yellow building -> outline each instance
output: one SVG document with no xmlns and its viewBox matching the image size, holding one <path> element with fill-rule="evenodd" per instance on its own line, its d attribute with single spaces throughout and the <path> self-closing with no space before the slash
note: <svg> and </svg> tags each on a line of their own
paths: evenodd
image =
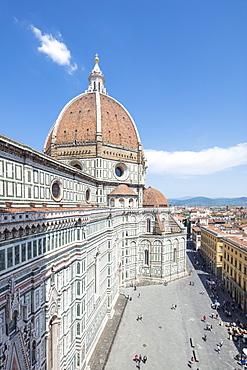
<svg viewBox="0 0 247 370">
<path fill-rule="evenodd" d="M 193 247 L 194 247 L 196 251 L 201 249 L 201 231 L 200 227 L 193 225 L 191 228 L 191 233 L 192 237 Z"/>
<path fill-rule="evenodd" d="M 222 277 L 225 285 L 230 292 L 231 296 L 235 299 L 242 311 L 246 313 L 247 311 L 247 292 L 246 288 L 247 274 L 247 241 L 241 239 L 236 236 L 226 237 L 222 238 L 223 246 L 223 256 Z"/>
<path fill-rule="evenodd" d="M 222 236 L 226 235 L 219 229 L 215 227 L 211 226 L 200 226 L 201 232 L 201 248 L 200 252 L 205 261 L 208 268 L 217 276 L 221 278 L 222 272 L 222 261 L 223 257 L 222 252 L 222 248 L 223 244 L 221 240 Z"/>
</svg>

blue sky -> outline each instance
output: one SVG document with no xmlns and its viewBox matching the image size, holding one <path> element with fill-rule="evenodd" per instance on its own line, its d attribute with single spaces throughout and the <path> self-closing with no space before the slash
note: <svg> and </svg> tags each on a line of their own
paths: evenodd
<svg viewBox="0 0 247 370">
<path fill-rule="evenodd" d="M 100 66 L 105 76 L 107 92 L 126 107 L 136 122 L 148 161 L 147 184 L 160 190 L 169 198 L 188 196 L 230 197 L 247 196 L 247 48 L 247 0 L 141 0 L 49 1 L 11 1 L 2 0 L 0 4 L 1 81 L 0 86 L 0 133 L 42 151 L 47 133 L 65 104 L 88 87 L 87 79 L 94 65 L 94 56 L 97 52 L 100 57 Z"/>
</svg>

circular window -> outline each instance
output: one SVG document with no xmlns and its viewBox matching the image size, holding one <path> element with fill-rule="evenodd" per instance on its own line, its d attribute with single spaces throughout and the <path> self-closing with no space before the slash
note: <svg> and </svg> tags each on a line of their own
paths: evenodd
<svg viewBox="0 0 247 370">
<path fill-rule="evenodd" d="M 115 174 L 119 177 L 121 177 L 123 175 L 123 171 L 122 168 L 118 167 L 116 167 L 115 170 Z"/>
<path fill-rule="evenodd" d="M 87 189 L 86 192 L 86 201 L 89 202 L 90 200 L 90 189 Z"/>
<path fill-rule="evenodd" d="M 60 201 L 62 199 L 63 193 L 62 184 L 59 180 L 55 180 L 51 185 L 51 194 L 54 200 L 56 201 Z"/>
<path fill-rule="evenodd" d="M 123 180 L 127 179 L 128 175 L 128 170 L 127 166 L 123 163 L 117 163 L 115 166 L 114 172 L 116 173 L 114 173 L 117 179 L 121 178 L 121 180 Z"/>
<path fill-rule="evenodd" d="M 82 163 L 78 160 L 73 160 L 69 162 L 69 165 L 77 169 L 82 170 L 83 170 L 83 168 Z"/>
</svg>

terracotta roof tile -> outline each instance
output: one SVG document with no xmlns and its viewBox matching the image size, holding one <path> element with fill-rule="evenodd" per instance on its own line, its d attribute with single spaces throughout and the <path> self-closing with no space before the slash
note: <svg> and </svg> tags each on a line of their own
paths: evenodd
<svg viewBox="0 0 247 370">
<path fill-rule="evenodd" d="M 169 204 L 165 196 L 159 191 L 155 189 L 154 189 L 150 186 L 146 189 L 144 189 L 143 196 L 143 207 L 168 207 L 169 205 Z"/>
<path fill-rule="evenodd" d="M 137 196 L 137 194 L 130 188 L 126 185 L 125 184 L 121 184 L 119 185 L 112 191 L 107 195 L 133 195 Z"/>
<path fill-rule="evenodd" d="M 49 149 L 52 144 L 59 145 L 67 143 L 82 142 L 95 142 L 97 134 L 97 114 L 96 97 L 95 93 L 85 93 L 78 96 L 72 100 L 70 104 L 62 111 L 61 116 L 48 136 L 46 142 L 45 153 L 49 153 Z M 138 139 L 136 130 L 133 124 L 131 116 L 123 107 L 123 106 L 114 99 L 106 95 L 100 94 L 101 118 L 102 141 L 110 144 L 119 145 L 135 149 L 136 151 L 138 148 Z M 56 135 L 52 139 L 53 131 Z"/>
</svg>

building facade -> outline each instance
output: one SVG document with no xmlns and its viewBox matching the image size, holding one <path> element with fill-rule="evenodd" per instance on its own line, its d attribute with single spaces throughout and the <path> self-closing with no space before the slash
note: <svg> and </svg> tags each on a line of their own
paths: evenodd
<svg viewBox="0 0 247 370">
<path fill-rule="evenodd" d="M 236 236 L 231 237 L 226 237 L 222 239 L 223 243 L 223 262 L 222 277 L 224 284 L 229 291 L 232 297 L 236 302 L 239 307 L 243 312 L 247 312 L 247 241 L 239 238 Z"/>
<path fill-rule="evenodd" d="M 203 227 L 205 226 L 200 226 L 201 232 L 201 247 L 200 252 L 205 261 L 207 266 L 217 277 L 221 278 L 222 274 L 222 269 L 223 251 L 222 253 L 223 244 L 221 239 L 224 234 L 218 228 L 211 226 Z"/>
<path fill-rule="evenodd" d="M 196 251 L 201 249 L 201 231 L 200 227 L 199 227 L 195 225 L 194 224 L 191 228 L 191 233 L 193 246 Z"/>
<path fill-rule="evenodd" d="M 108 96 L 104 85 L 105 81 L 96 56 L 94 68 L 89 77 L 89 86 L 85 93 L 71 100 L 62 110 L 47 136 L 43 153 L 0 135 L 0 369 L 9 370 L 43 369 L 52 370 L 89 369 L 89 360 L 106 323 L 113 315 L 120 288 L 134 284 L 157 283 L 182 277 L 186 274 L 186 230 L 174 216 L 164 195 L 152 188 L 145 188 L 146 161 L 137 128 L 130 114 L 119 102 Z"/>
</svg>

